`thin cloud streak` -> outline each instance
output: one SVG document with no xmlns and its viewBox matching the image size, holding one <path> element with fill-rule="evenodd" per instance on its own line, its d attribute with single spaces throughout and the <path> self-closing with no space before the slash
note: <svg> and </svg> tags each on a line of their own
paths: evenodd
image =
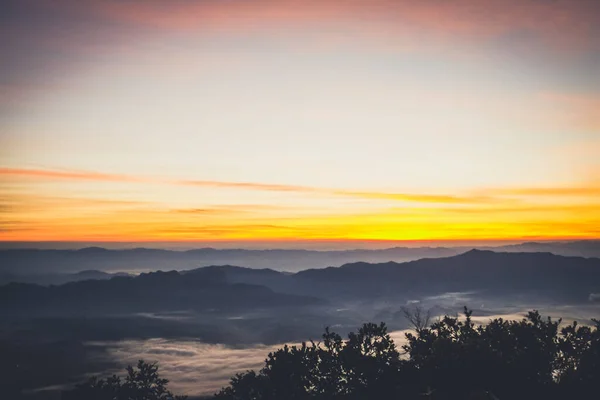
<svg viewBox="0 0 600 400">
<path fill-rule="evenodd" d="M 536 0 L 507 1 L 503 0 L 462 0 L 447 2 L 424 0 L 417 2 L 400 0 L 392 2 L 384 0 L 354 1 L 311 0 L 301 3 L 288 0 L 260 0 L 250 2 L 244 1 L 222 2 L 169 2 L 168 13 L 164 3 L 157 1 L 95 3 L 96 12 L 101 13 L 109 19 L 148 28 L 175 31 L 219 33 L 259 33 L 314 24 L 338 25 L 344 23 L 350 26 L 361 26 L 361 32 L 382 31 L 395 36 L 413 30 L 424 30 L 442 39 L 449 37 L 473 41 L 490 40 L 514 32 L 528 32 L 535 36 L 546 46 L 568 50 L 586 48 L 594 45 L 595 18 L 593 12 L 599 10 L 594 1 L 582 0 L 560 0 L 544 2 Z"/>
<path fill-rule="evenodd" d="M 519 213 L 537 214 L 544 213 L 571 213 L 591 216 L 596 214 L 600 219 L 600 200 L 599 202 L 588 204 L 572 204 L 567 205 L 561 204 L 542 205 L 538 204 L 524 204 L 520 206 L 513 206 L 509 207 L 505 206 L 482 207 L 428 208 L 409 208 L 408 211 L 413 212 L 425 212 L 429 213 L 438 212 L 442 214 L 453 214 L 463 216 L 471 214 L 488 215 L 495 215 Z M 407 210 L 403 208 L 392 208 L 391 212 L 406 212 Z"/>
<path fill-rule="evenodd" d="M 431 203 L 466 204 L 479 204 L 492 203 L 499 200 L 494 196 L 571 196 L 584 197 L 600 195 L 600 186 L 547 187 L 543 188 L 529 187 L 499 188 L 486 189 L 482 192 L 488 195 L 459 196 L 443 194 L 430 194 L 343 190 L 296 185 L 259 183 L 251 182 L 235 182 L 200 180 L 176 180 L 153 178 L 85 171 L 68 171 L 14 168 L 0 168 L 0 176 L 13 177 L 26 177 L 50 180 L 97 181 L 166 184 L 170 185 L 225 189 L 238 189 L 254 191 L 294 192 L 293 193 L 351 197 L 372 200 L 384 200 Z"/>
<path fill-rule="evenodd" d="M 266 191 L 289 192 L 313 193 L 326 192 L 328 190 L 304 186 L 289 185 L 281 184 L 267 184 L 261 183 L 239 182 L 207 181 L 205 180 L 182 180 L 180 181 L 173 181 L 169 183 L 186 186 L 210 187 L 221 188 L 256 190 Z"/>
<path fill-rule="evenodd" d="M 502 189 L 491 189 L 490 192 L 499 195 L 534 196 L 550 196 L 573 197 L 589 197 L 600 196 L 600 186 L 575 186 L 571 187 L 533 187 L 525 188 L 527 187 Z"/>
<path fill-rule="evenodd" d="M 315 196 L 316 204 L 302 198 L 299 203 L 213 205 L 190 198 L 181 203 L 172 198 L 165 202 L 151 202 L 144 192 L 137 192 L 137 199 L 115 199 L 45 196 L 33 191 L 12 193 L 3 202 L 0 240 L 86 240 L 90 241 L 197 240 L 238 240 L 242 243 L 247 240 L 401 240 L 502 239 L 527 237 L 558 238 L 596 238 L 600 221 L 599 187 L 595 182 L 589 186 L 557 187 L 518 187 L 490 188 L 459 195 L 420 193 L 411 194 L 346 190 L 295 185 L 172 179 L 157 177 L 152 178 L 87 171 L 73 171 L 15 168 L 0 168 L 0 181 L 14 182 L 27 178 L 36 179 L 40 182 L 73 182 L 72 190 L 78 183 L 95 182 L 104 187 L 107 182 L 142 184 L 149 195 L 155 190 L 148 183 L 167 189 L 194 187 L 213 189 L 215 194 L 221 190 L 234 190 L 283 193 L 287 199 L 291 193 Z M 406 207 L 390 207 L 396 202 L 406 203 Z M 343 199 L 358 199 L 367 201 L 347 201 Z"/>
<path fill-rule="evenodd" d="M 461 204 L 470 203 L 485 203 L 494 201 L 493 198 L 481 196 L 477 197 L 464 197 L 448 195 L 415 194 L 399 193 L 360 192 L 345 191 L 334 191 L 333 193 L 338 195 L 362 198 L 367 199 L 390 200 L 412 202 L 435 203 Z"/>
<path fill-rule="evenodd" d="M 109 174 L 96 172 L 82 171 L 65 171 L 57 170 L 35 169 L 11 168 L 0 168 L 0 176 L 10 176 L 45 179 L 57 179 L 76 180 L 95 181 L 118 182 L 143 182 L 148 180 L 140 178 L 119 174 Z"/>
<path fill-rule="evenodd" d="M 592 238 L 597 236 L 600 213 L 593 211 L 593 206 L 565 209 L 558 206 L 542 208 L 537 212 L 530 212 L 513 215 L 515 210 L 505 209 L 495 213 L 493 209 L 478 214 L 457 209 L 432 208 L 389 210 L 368 213 L 358 210 L 353 214 L 343 215 L 332 212 L 328 215 L 259 215 L 260 218 L 245 218 L 240 215 L 200 215 L 200 219 L 190 218 L 190 214 L 174 214 L 167 210 L 151 210 L 100 212 L 92 215 L 77 211 L 62 215 L 47 215 L 24 213 L 6 218 L 13 221 L 4 234 L 0 236 L 3 240 L 38 240 L 95 241 L 104 240 L 117 241 L 171 240 L 240 241 L 318 239 L 345 240 L 396 240 L 513 239 L 533 236 L 546 239 L 567 238 Z"/>
<path fill-rule="evenodd" d="M 98 181 L 167 184 L 173 185 L 225 189 L 236 189 L 262 191 L 287 192 L 306 194 L 317 194 L 331 196 L 341 196 L 370 199 L 392 200 L 418 202 L 445 203 L 465 203 L 481 201 L 482 197 L 472 198 L 463 198 L 446 195 L 414 194 L 396 193 L 365 192 L 312 187 L 307 186 L 280 184 L 273 184 L 246 182 L 232 182 L 201 180 L 180 180 L 156 179 L 124 175 L 79 171 L 67 171 L 9 168 L 0 168 L 0 176 L 12 176 L 45 179 L 64 179 L 76 181 Z"/>
</svg>

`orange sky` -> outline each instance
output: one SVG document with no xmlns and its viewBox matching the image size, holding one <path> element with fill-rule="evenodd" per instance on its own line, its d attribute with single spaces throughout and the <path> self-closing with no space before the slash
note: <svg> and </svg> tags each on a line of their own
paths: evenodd
<svg viewBox="0 0 600 400">
<path fill-rule="evenodd" d="M 0 49 L 11 56 L 0 64 L 0 241 L 193 241 L 235 244 L 349 240 L 457 241 L 600 238 L 600 3 L 586 0 L 386 1 L 382 0 L 128 1 L 9 1 L 8 11 L 0 17 Z"/>
<path fill-rule="evenodd" d="M 259 183 L 174 180 L 151 177 L 125 176 L 77 171 L 28 170 L 0 168 L 0 175 L 7 189 L 2 212 L 16 221 L 5 221 L 7 230 L 1 233 L 5 241 L 159 241 L 196 240 L 200 241 L 247 240 L 323 240 L 346 239 L 383 240 L 475 240 L 598 238 L 600 224 L 600 185 L 552 187 L 483 188 L 457 193 L 406 193 L 363 191 Z M 270 204 L 185 202 L 177 205 L 167 194 L 182 188 L 204 192 L 223 191 L 240 198 L 255 192 L 266 194 L 272 199 Z M 133 193 L 144 190 L 160 193 L 164 200 L 151 202 L 138 195 L 131 198 L 98 198 L 86 196 L 87 190 L 78 191 L 77 186 L 93 189 L 95 184 L 113 186 Z M 69 196 L 59 196 L 65 189 L 74 192 Z M 35 190 L 28 195 L 20 187 Z"/>
</svg>

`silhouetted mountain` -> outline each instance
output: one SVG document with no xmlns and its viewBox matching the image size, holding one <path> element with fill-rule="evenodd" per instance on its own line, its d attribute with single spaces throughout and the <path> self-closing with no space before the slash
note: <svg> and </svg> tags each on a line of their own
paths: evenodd
<svg viewBox="0 0 600 400">
<path fill-rule="evenodd" d="M 140 248 L 125 250 L 109 250 L 97 247 L 91 247 L 78 250 L 46 250 L 24 249 L 0 250 L 0 274 L 11 274 L 13 279 L 26 282 L 28 275 L 70 274 L 75 272 L 87 270 L 139 272 L 146 272 L 163 269 L 187 270 L 210 265 L 238 265 L 251 268 L 269 268 L 281 271 L 295 272 L 309 268 L 322 268 L 328 266 L 337 266 L 358 261 L 374 263 L 382 263 L 390 261 L 403 262 L 426 258 L 447 257 L 463 253 L 472 247 L 435 248 L 431 247 L 408 248 L 400 247 L 378 250 L 315 251 L 311 250 L 270 250 L 218 249 L 206 248 L 184 251 L 173 251 L 157 249 Z M 550 252 L 557 255 L 589 257 L 600 257 L 600 241 L 579 241 L 575 242 L 555 242 L 525 243 L 516 245 L 480 248 L 489 250 L 509 252 Z"/>
<path fill-rule="evenodd" d="M 448 292 L 464 292 L 475 291 L 491 295 L 501 295 L 516 294 L 542 296 L 558 300 L 587 301 L 592 293 L 600 293 L 600 259 L 558 256 L 548 253 L 498 253 L 490 251 L 472 250 L 457 256 L 425 259 L 403 263 L 394 262 L 375 264 L 362 262 L 346 264 L 340 267 L 304 270 L 295 274 L 286 274 L 267 269 L 259 270 L 229 266 L 200 268 L 186 274 L 205 274 L 218 269 L 230 283 L 263 284 L 279 292 L 316 296 L 331 299 L 357 300 L 366 299 L 382 299 L 400 301 Z"/>
<path fill-rule="evenodd" d="M 558 242 L 529 242 L 511 245 L 507 245 L 498 247 L 481 247 L 482 250 L 490 250 L 502 252 L 549 252 L 557 255 L 583 257 L 593 257 L 600 258 L 600 240 L 584 240 L 580 241 Z"/>
<path fill-rule="evenodd" d="M 13 283 L 0 287 L 0 312 L 10 314 L 25 312 L 29 315 L 62 314 L 70 315 L 74 313 L 84 315 L 110 313 L 114 314 L 140 312 L 178 311 L 185 310 L 224 312 L 268 307 L 316 305 L 322 302 L 313 298 L 277 293 L 264 286 L 226 282 L 225 269 L 213 268 L 197 273 L 180 273 L 176 271 L 147 273 L 134 277 L 115 277 L 109 280 L 88 280 L 47 287 L 31 284 Z"/>
<path fill-rule="evenodd" d="M 472 250 L 458 256 L 426 259 L 402 263 L 371 264 L 363 262 L 347 264 L 340 267 L 304 270 L 295 274 L 288 274 L 268 269 L 254 269 L 231 266 L 210 266 L 182 272 L 178 271 L 145 273 L 135 277 L 114 277 L 109 280 L 88 280 L 47 287 L 27 284 L 11 284 L 0 288 L 0 310 L 7 312 L 21 311 L 70 313 L 75 312 L 148 312 L 190 310 L 196 311 L 249 309 L 279 305 L 303 305 L 320 304 L 316 299 L 364 301 L 382 300 L 403 303 L 409 299 L 449 292 L 478 292 L 490 296 L 524 295 L 563 301 L 587 302 L 595 294 L 600 293 L 600 259 L 558 256 L 548 253 L 497 253 L 490 251 Z M 83 279 L 107 276 L 95 271 L 86 271 L 77 275 Z"/>
<path fill-rule="evenodd" d="M 131 274 L 124 273 L 120 272 L 114 273 L 107 273 L 102 271 L 94 270 L 87 270 L 78 272 L 69 276 L 76 278 L 80 280 L 84 280 L 95 279 L 95 280 L 108 279 L 118 276 L 124 277 L 125 276 L 131 276 Z"/>
<path fill-rule="evenodd" d="M 184 251 L 175 251 L 141 248 L 125 250 L 110 250 L 94 247 L 77 250 L 48 250 L 22 249 L 0 250 L 0 271 L 21 276 L 36 274 L 71 273 L 89 269 L 107 271 L 146 272 L 162 269 L 186 270 L 208 265 L 240 265 L 252 268 L 268 268 L 294 272 L 311 267 L 339 266 L 345 263 L 356 261 L 383 262 L 392 260 L 405 261 L 428 257 L 448 256 L 458 254 L 460 250 L 441 248 L 397 248 L 382 250 L 316 251 L 302 250 L 256 250 L 234 249 L 219 250 L 207 248 Z"/>
<path fill-rule="evenodd" d="M 41 285 L 58 285 L 70 282 L 73 282 L 85 280 L 104 280 L 116 277 L 133 276 L 130 274 L 121 272 L 111 273 L 95 270 L 87 270 L 70 274 L 63 274 L 59 273 L 51 274 L 30 274 L 26 275 L 6 274 L 0 274 L 0 285 L 1 285 L 13 282 L 18 283 L 29 283 Z"/>
<path fill-rule="evenodd" d="M 0 286 L 0 349 L 2 365 L 26 377 L 30 389 L 65 383 L 78 374 L 102 370 L 111 345 L 104 341 L 193 338 L 206 343 L 240 345 L 287 343 L 316 338 L 325 326 L 331 326 L 344 335 L 358 323 L 365 320 L 388 321 L 391 330 L 407 329 L 401 308 L 416 301 L 435 315 L 451 314 L 464 305 L 473 305 L 475 317 L 517 313 L 527 308 L 554 308 L 559 316 L 569 318 L 578 313 L 583 321 L 597 315 L 596 299 L 600 297 L 600 259 L 558 256 L 548 253 L 498 253 L 490 251 L 472 250 L 456 256 L 424 259 L 402 263 L 390 262 L 376 264 L 359 262 L 321 269 L 310 269 L 295 273 L 280 272 L 269 268 L 255 269 L 228 265 L 203 267 L 190 270 L 146 273 L 133 277 L 117 277 L 101 280 L 106 274 L 96 271 L 85 271 L 71 276 L 86 280 L 51 286 L 17 283 Z M 27 371 L 43 371 L 49 357 L 64 366 L 54 375 L 35 376 Z M 69 256 L 93 253 L 111 257 L 129 254 L 101 249 L 86 249 L 81 252 L 71 252 Z M 164 255 L 181 254 L 159 250 L 138 249 L 142 253 Z M 90 351 L 86 343 L 96 343 Z M 89 358 L 82 354 L 89 351 Z"/>
<path fill-rule="evenodd" d="M 558 256 L 548 253 L 497 253 L 490 251 L 472 250 L 454 257 L 418 260 L 400 264 L 392 262 L 381 264 L 355 263 L 345 265 L 339 268 L 314 269 L 300 272 L 294 276 L 295 281 L 304 283 L 304 287 L 312 289 L 304 293 L 326 291 L 344 297 L 351 298 L 357 293 L 373 298 L 410 298 L 414 296 L 433 295 L 445 292 L 463 292 L 474 291 L 483 292 L 487 295 L 502 295 L 515 294 L 538 295 L 557 300 L 588 301 L 590 293 L 600 293 L 600 259 Z"/>
</svg>

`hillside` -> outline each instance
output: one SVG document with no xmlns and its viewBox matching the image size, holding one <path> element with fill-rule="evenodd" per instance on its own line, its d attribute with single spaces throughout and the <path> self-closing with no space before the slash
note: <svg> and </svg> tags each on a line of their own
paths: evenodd
<svg viewBox="0 0 600 400">
<path fill-rule="evenodd" d="M 416 248 L 400 247 L 376 250 L 317 251 L 313 250 L 266 250 L 220 249 L 205 248 L 185 251 L 174 251 L 158 249 L 140 248 L 124 250 L 112 250 L 95 247 L 76 250 L 49 250 L 27 249 L 0 250 L 0 284 L 12 281 L 33 282 L 44 284 L 58 283 L 68 275 L 87 270 L 97 270 L 105 272 L 147 272 L 159 270 L 187 270 L 210 265 L 236 265 L 252 268 L 271 268 L 279 271 L 296 272 L 310 268 L 336 267 L 358 261 L 371 263 L 400 262 L 412 261 L 424 258 L 441 258 L 454 256 L 468 251 L 473 247 L 420 247 Z M 498 252 L 550 252 L 557 255 L 585 257 L 600 257 L 600 241 L 580 241 L 578 242 L 562 242 L 526 243 L 507 246 L 481 248 Z M 63 276 L 53 281 L 49 275 L 60 274 Z"/>
<path fill-rule="evenodd" d="M 600 259 L 558 256 L 548 253 L 497 253 L 489 251 L 473 250 L 457 256 L 417 260 L 412 262 L 371 264 L 362 262 L 343 265 L 339 268 L 311 269 L 292 274 L 266 269 L 254 269 L 231 266 L 214 266 L 179 272 L 175 271 L 142 274 L 136 277 L 119 276 L 106 280 L 88 280 L 49 287 L 27 284 L 12 284 L 0 287 L 0 312 L 59 313 L 152 312 L 189 310 L 220 312 L 282 306 L 306 306 L 339 301 L 393 301 L 401 304 L 409 299 L 449 292 L 477 292 L 484 296 L 521 296 L 536 297 L 554 301 L 587 302 L 592 294 L 600 293 Z"/>
<path fill-rule="evenodd" d="M 288 306 L 304 306 L 322 303 L 318 299 L 288 294 L 276 293 L 264 286 L 242 283 L 226 283 L 224 270 L 212 269 L 200 274 L 184 274 L 176 271 L 147 273 L 134 277 L 115 277 L 109 280 L 88 280 L 47 287 L 32 284 L 12 283 L 0 288 L 0 313 L 15 314 L 25 312 L 30 316 L 44 314 L 86 315 L 111 313 L 116 314 L 189 310 L 218 313 L 244 310 L 264 307 L 269 308 Z"/>
<path fill-rule="evenodd" d="M 588 301 L 590 294 L 600 292 L 600 259 L 590 258 L 557 256 L 549 253 L 499 253 L 490 251 L 472 250 L 457 256 L 425 259 L 402 263 L 393 262 L 374 264 L 362 262 L 346 264 L 340 267 L 304 270 L 294 274 L 286 274 L 271 270 L 256 270 L 231 266 L 200 268 L 187 273 L 204 274 L 217 269 L 223 272 L 229 283 L 263 284 L 276 291 L 315 296 L 331 299 L 407 299 L 449 292 L 463 292 L 476 291 L 491 295 L 509 295 L 524 294 L 544 296 L 557 300 L 566 300 L 582 302 Z"/>
</svg>

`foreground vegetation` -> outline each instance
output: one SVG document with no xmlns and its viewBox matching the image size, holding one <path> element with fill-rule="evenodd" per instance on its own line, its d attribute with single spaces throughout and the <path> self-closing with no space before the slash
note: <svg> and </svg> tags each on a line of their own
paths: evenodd
<svg viewBox="0 0 600 400">
<path fill-rule="evenodd" d="M 345 399 L 433 399 L 437 400 L 490 399 L 558 399 L 599 396 L 600 368 L 600 321 L 595 320 L 592 327 L 573 324 L 559 328 L 560 321 L 542 318 L 537 311 L 530 312 L 522 321 L 492 320 L 486 325 L 479 326 L 472 321 L 471 312 L 465 309 L 463 318 L 446 316 L 429 326 L 427 319 L 417 313 L 409 316 L 414 325 L 414 333 L 407 334 L 407 344 L 398 349 L 387 331 L 385 324 L 366 324 L 356 333 L 350 333 L 347 340 L 327 329 L 320 343 L 304 343 L 300 346 L 286 346 L 268 355 L 263 369 L 236 375 L 215 397 L 222 400 Z M 127 378 L 93 379 L 62 395 L 64 400 L 175 400 L 184 398 L 175 396 L 166 388 L 168 381 L 159 377 L 157 367 L 140 361 L 136 369 L 129 367 Z"/>
</svg>

